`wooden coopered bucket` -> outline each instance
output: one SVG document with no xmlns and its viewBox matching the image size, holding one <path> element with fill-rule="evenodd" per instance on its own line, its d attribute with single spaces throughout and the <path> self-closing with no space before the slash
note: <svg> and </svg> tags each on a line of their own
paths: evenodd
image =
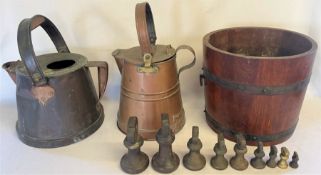
<svg viewBox="0 0 321 175">
<path fill-rule="evenodd" d="M 226 138 L 235 141 L 233 136 L 237 133 L 244 134 L 248 145 L 254 145 L 257 141 L 261 141 L 266 145 L 278 144 L 288 139 L 294 131 L 298 121 L 300 111 L 310 77 L 317 47 L 317 43 L 309 37 L 295 32 L 279 29 L 271 28 L 249 27 L 242 27 L 238 28 L 231 28 L 215 31 L 208 34 L 203 38 L 204 50 L 204 54 L 203 73 L 200 77 L 205 89 L 205 112 L 207 121 L 210 127 L 216 131 L 223 132 Z"/>
</svg>

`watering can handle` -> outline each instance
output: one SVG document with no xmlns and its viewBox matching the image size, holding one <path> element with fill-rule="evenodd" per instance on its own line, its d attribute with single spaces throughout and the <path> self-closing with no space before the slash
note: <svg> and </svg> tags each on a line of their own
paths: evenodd
<svg viewBox="0 0 321 175">
<path fill-rule="evenodd" d="M 153 15 L 150 6 L 147 2 L 143 2 L 145 3 L 140 3 L 136 4 L 135 12 L 136 28 L 139 42 L 142 52 L 143 55 L 147 53 L 151 54 L 152 56 L 152 45 L 155 45 L 157 37 L 156 36 L 155 28 L 153 19 Z"/>
<path fill-rule="evenodd" d="M 108 66 L 107 62 L 101 61 L 88 61 L 87 66 L 88 67 L 97 67 L 98 71 L 98 85 L 99 99 L 101 99 L 105 92 L 107 84 L 108 78 Z"/>
<path fill-rule="evenodd" d="M 181 67 L 178 72 L 178 74 L 179 76 L 181 72 L 190 68 L 195 65 L 196 60 L 196 56 L 195 52 L 193 48 L 187 45 L 180 45 L 176 50 L 176 52 L 181 51 L 179 50 L 185 49 L 189 51 L 193 54 L 193 58 L 192 62 L 188 64 Z"/>
<path fill-rule="evenodd" d="M 19 51 L 21 58 L 25 65 L 27 71 L 32 80 L 33 84 L 36 86 L 41 86 L 47 84 L 47 80 L 43 72 L 40 67 L 33 48 L 31 35 L 31 31 L 39 26 L 43 28 L 49 36 L 53 42 L 56 48 L 59 53 L 68 53 L 70 52 L 62 36 L 59 31 L 53 23 L 47 18 L 41 15 L 36 15 L 31 18 L 24 19 L 19 25 L 18 30 L 18 36 L 17 38 Z"/>
</svg>

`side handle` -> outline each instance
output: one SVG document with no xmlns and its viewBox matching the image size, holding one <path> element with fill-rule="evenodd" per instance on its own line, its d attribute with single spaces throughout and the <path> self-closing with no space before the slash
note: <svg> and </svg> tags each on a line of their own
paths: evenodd
<svg viewBox="0 0 321 175">
<path fill-rule="evenodd" d="M 88 61 L 87 66 L 88 67 L 97 67 L 98 71 L 98 77 L 99 95 L 99 100 L 101 99 L 105 92 L 108 80 L 108 66 L 107 62 L 101 61 Z"/>
<path fill-rule="evenodd" d="M 195 52 L 193 48 L 187 45 L 183 45 L 179 46 L 176 50 L 176 53 L 181 50 L 184 49 L 188 50 L 189 51 L 193 54 L 193 58 L 191 63 L 188 64 L 181 67 L 178 72 L 178 76 L 179 76 L 181 72 L 190 68 L 195 65 L 196 60 L 196 56 Z"/>
</svg>

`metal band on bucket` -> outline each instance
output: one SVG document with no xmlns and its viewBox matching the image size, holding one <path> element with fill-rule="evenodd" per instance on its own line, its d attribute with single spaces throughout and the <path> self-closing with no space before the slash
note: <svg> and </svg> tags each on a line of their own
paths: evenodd
<svg viewBox="0 0 321 175">
<path fill-rule="evenodd" d="M 303 80 L 286 86 L 260 86 L 244 84 L 239 83 L 228 80 L 223 79 L 219 77 L 218 77 L 205 68 L 203 68 L 203 75 L 199 78 L 204 78 L 208 80 L 209 80 L 219 86 L 229 89 L 236 90 L 247 93 L 257 95 L 278 95 L 296 91 L 306 88 L 310 80 L 310 76 Z M 201 85 L 202 83 L 202 79 L 201 80 Z"/>
<path fill-rule="evenodd" d="M 295 129 L 297 124 L 297 122 L 296 122 L 293 127 L 290 128 L 284 131 L 280 132 L 276 134 L 266 135 L 257 135 L 247 134 L 242 132 L 242 134 L 248 142 L 249 141 L 254 141 L 271 142 L 284 139 L 289 137 L 290 136 L 291 136 Z M 213 129 L 223 133 L 224 135 L 229 137 L 234 138 L 236 134 L 241 133 L 232 129 L 227 128 L 223 126 L 217 121 L 214 118 L 214 117 L 209 114 L 205 108 L 205 111 L 206 119 L 211 128 L 213 128 Z"/>
</svg>

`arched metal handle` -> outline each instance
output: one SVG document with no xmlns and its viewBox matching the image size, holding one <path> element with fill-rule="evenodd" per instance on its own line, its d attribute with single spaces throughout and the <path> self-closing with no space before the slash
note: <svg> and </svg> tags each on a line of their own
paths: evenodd
<svg viewBox="0 0 321 175">
<path fill-rule="evenodd" d="M 147 53 L 151 54 L 152 55 L 153 50 L 152 45 L 155 45 L 157 37 L 156 36 L 155 28 L 153 18 L 152 12 L 150 6 L 147 2 L 143 2 L 145 3 L 140 3 L 136 4 L 135 12 L 136 28 L 139 42 L 142 52 L 143 55 Z"/>
<path fill-rule="evenodd" d="M 34 51 L 31 35 L 31 31 L 39 26 L 43 28 L 49 36 L 53 42 L 56 48 L 59 53 L 68 53 L 70 52 L 62 36 L 59 31 L 53 23 L 47 18 L 41 15 L 36 15 L 31 18 L 24 19 L 19 25 L 18 30 L 18 34 L 17 38 L 19 51 L 21 58 L 25 65 L 26 69 L 28 73 L 32 79 L 33 84 L 36 86 L 41 86 L 47 84 L 47 80 L 43 72 L 40 67 Z"/>
<path fill-rule="evenodd" d="M 179 76 L 181 72 L 186 70 L 190 68 L 195 65 L 196 60 L 196 56 L 195 52 L 193 48 L 187 45 L 181 45 L 176 49 L 176 53 L 181 50 L 184 49 L 185 49 L 191 52 L 193 55 L 194 56 L 192 62 L 188 64 L 181 67 L 178 72 L 178 74 Z"/>
</svg>

